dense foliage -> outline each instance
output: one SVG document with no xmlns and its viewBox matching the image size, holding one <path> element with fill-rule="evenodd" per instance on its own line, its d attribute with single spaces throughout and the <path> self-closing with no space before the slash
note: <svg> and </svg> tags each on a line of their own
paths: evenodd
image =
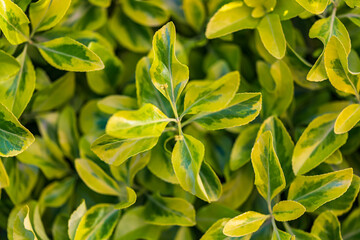
<svg viewBox="0 0 360 240">
<path fill-rule="evenodd" d="M 116 240 L 189 240 L 193 239 L 212 240 L 232 239 L 277 240 L 351 240 L 360 239 L 359 175 L 360 165 L 360 93 L 360 0 L 80 0 L 0 0 L 0 238 L 12 240 L 24 239 L 87 240 L 111 239 Z"/>
</svg>

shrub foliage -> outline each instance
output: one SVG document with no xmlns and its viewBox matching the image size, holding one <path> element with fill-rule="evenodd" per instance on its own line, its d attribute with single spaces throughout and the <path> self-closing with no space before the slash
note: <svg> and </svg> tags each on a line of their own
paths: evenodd
<svg viewBox="0 0 360 240">
<path fill-rule="evenodd" d="M 138 239 L 157 240 L 167 239 L 186 240 L 196 239 L 209 240 L 235 239 L 274 240 L 349 240 L 360 239 L 359 179 L 360 95 L 360 59 L 356 51 L 360 49 L 360 0 L 80 0 L 0 0 L 0 239 L 77 240 L 93 239 L 134 240 Z"/>
</svg>

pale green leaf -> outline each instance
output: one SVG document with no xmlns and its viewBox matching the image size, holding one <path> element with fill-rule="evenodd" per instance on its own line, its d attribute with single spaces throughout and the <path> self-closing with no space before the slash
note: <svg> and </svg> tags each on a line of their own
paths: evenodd
<svg viewBox="0 0 360 240">
<path fill-rule="evenodd" d="M 113 114 L 121 110 L 133 110 L 137 108 L 137 104 L 136 99 L 127 96 L 117 95 L 110 95 L 97 102 L 97 105 L 100 110 L 105 113 L 109 114 Z"/>
<path fill-rule="evenodd" d="M 316 118 L 310 123 L 300 137 L 300 138 L 296 144 L 294 150 L 292 161 L 293 168 L 295 175 L 305 174 L 306 173 L 317 166 L 324 161 L 339 148 L 346 143 L 347 137 L 347 133 L 343 134 L 335 134 L 334 129 L 335 120 L 338 114 L 334 113 L 329 113 Z"/>
<path fill-rule="evenodd" d="M 175 54 L 175 49 L 176 35 L 175 26 L 171 21 L 155 33 L 153 39 L 153 51 L 154 57 L 153 62 L 151 66 L 150 73 L 152 81 L 155 87 L 174 105 L 175 105 L 187 82 L 189 78 L 189 71 L 188 67 L 180 62 L 177 58 Z"/>
<path fill-rule="evenodd" d="M 145 26 L 136 23 L 129 19 L 125 14 L 121 12 L 121 10 L 118 6 L 114 11 L 112 16 L 109 21 L 109 28 L 114 37 L 119 43 L 119 44 L 132 51 L 141 53 L 148 52 L 151 48 L 151 40 L 153 33 L 151 29 Z"/>
<path fill-rule="evenodd" d="M 316 213 L 320 213 L 330 209 L 334 215 L 338 216 L 342 215 L 350 210 L 352 206 L 358 195 L 360 187 L 360 178 L 356 175 L 354 174 L 352 179 L 351 184 L 347 190 L 343 195 L 338 198 L 323 205 L 316 211 Z"/>
<path fill-rule="evenodd" d="M 151 240 L 155 240 L 159 239 L 160 233 L 164 229 L 162 226 L 158 226 L 147 223 L 144 218 L 144 206 L 132 208 L 125 212 L 125 213 L 120 220 L 116 228 L 114 235 L 114 239 L 119 240 L 135 240 L 142 239 Z"/>
<path fill-rule="evenodd" d="M 223 229 L 230 219 L 231 218 L 222 218 L 215 222 L 205 233 L 201 238 L 200 240 L 250 240 L 251 236 L 251 234 L 246 235 L 242 237 L 229 237 L 225 235 L 224 236 Z"/>
<path fill-rule="evenodd" d="M 258 31 L 261 39 L 265 47 L 269 52 L 271 55 L 278 59 L 280 59 L 284 57 L 286 49 L 286 41 L 281 24 L 280 20 L 279 15 L 275 14 L 266 14 L 261 20 L 257 28 Z"/>
<path fill-rule="evenodd" d="M 91 146 L 91 150 L 102 160 L 109 164 L 116 166 L 120 165 L 124 162 L 129 158 L 139 153 L 149 150 L 155 146 L 158 140 L 158 137 L 137 138 L 131 139 L 123 139 L 112 137 L 108 135 L 103 135 L 94 142 L 93 142 Z"/>
<path fill-rule="evenodd" d="M 353 74 L 349 71 L 348 64 L 348 55 L 345 51 L 344 45 L 340 42 L 338 38 L 332 37 L 326 47 L 324 56 L 325 68 L 330 82 L 337 90 L 352 94 L 359 98 L 359 94 L 358 92 L 360 88 L 360 74 Z"/>
<path fill-rule="evenodd" d="M 122 6 L 125 14 L 135 22 L 142 25 L 153 27 L 158 26 L 163 24 L 167 21 L 169 17 L 169 13 L 167 8 L 160 2 L 155 0 L 140 1 L 134 0 L 122 0 Z"/>
<path fill-rule="evenodd" d="M 336 216 L 330 211 L 325 211 L 316 218 L 313 224 L 311 231 L 311 233 L 318 237 L 322 240 L 341 240 L 343 239 L 341 235 L 340 224 Z"/>
<path fill-rule="evenodd" d="M 111 136 L 121 138 L 130 138 L 153 137 L 159 137 L 162 133 L 166 126 L 170 120 L 165 114 L 161 112 L 158 108 L 151 104 L 147 104 L 137 110 L 131 111 L 120 111 L 114 114 L 109 120 L 106 126 L 106 133 Z"/>
<path fill-rule="evenodd" d="M 214 112 L 201 112 L 197 115 L 191 118 L 193 120 L 200 125 L 209 130 L 215 130 L 239 126 L 247 124 L 255 119 L 259 115 L 261 108 L 262 98 L 260 93 L 237 93 L 229 104 L 224 108 L 218 111 Z M 212 111 L 217 108 L 215 106 L 220 102 L 216 101 L 215 103 L 211 105 L 214 108 L 209 111 Z M 206 111 L 206 107 L 203 106 L 199 111 Z"/>
<path fill-rule="evenodd" d="M 121 190 L 118 184 L 106 173 L 95 163 L 89 160 L 82 159 L 78 159 L 74 161 L 76 170 L 80 177 L 87 186 L 94 191 L 101 194 L 118 196 Z"/>
<path fill-rule="evenodd" d="M 342 134 L 347 132 L 351 130 L 360 120 L 360 104 L 351 104 L 341 111 L 341 112 L 337 118 L 335 123 L 334 130 L 336 134 Z"/>
<path fill-rule="evenodd" d="M 162 197 L 157 195 L 148 196 L 148 200 L 145 205 L 144 214 L 144 218 L 146 222 L 157 225 L 172 225 L 187 226 L 191 226 L 195 225 L 195 209 L 190 203 L 183 199 L 179 198 Z"/>
<path fill-rule="evenodd" d="M 69 177 L 59 181 L 52 182 L 52 183 L 45 187 L 41 194 L 39 199 L 39 203 L 41 207 L 54 207 L 54 208 L 62 206 L 66 201 L 68 201 L 72 194 L 75 186 L 75 180 L 73 177 Z"/>
<path fill-rule="evenodd" d="M 297 176 L 290 186 L 288 195 L 288 199 L 296 201 L 300 203 L 305 207 L 307 212 L 312 212 L 324 204 L 339 197 L 345 193 L 349 187 L 353 178 L 352 169 L 348 167 L 348 169 L 332 172 L 320 175 L 310 176 Z"/>
<path fill-rule="evenodd" d="M 120 210 L 115 209 L 113 205 L 107 204 L 97 204 L 88 210 L 82 218 L 77 228 L 74 240 L 92 239 L 103 240 L 109 239 L 117 223 L 118 219 L 120 215 Z"/>
<path fill-rule="evenodd" d="M 206 13 L 204 4 L 202 0 L 184 0 L 183 3 L 183 8 L 185 17 L 188 23 L 195 31 L 199 32 L 203 26 L 206 17 Z"/>
<path fill-rule="evenodd" d="M 106 8 L 110 6 L 111 4 L 111 0 L 89 0 L 90 3 L 94 5 L 99 7 Z"/>
<path fill-rule="evenodd" d="M 343 238 L 345 240 L 359 239 L 360 237 L 360 209 L 358 208 L 357 208 L 353 210 L 346 219 L 342 222 L 342 226 L 341 230 Z"/>
<path fill-rule="evenodd" d="M 114 53 L 106 47 L 99 43 L 92 42 L 89 46 L 89 50 L 93 51 L 96 55 L 100 57 L 101 61 L 103 62 L 105 66 L 103 70 L 97 71 L 87 72 L 86 74 L 88 83 L 91 90 L 98 94 L 103 95 L 115 92 L 120 83 L 123 70 L 123 65 L 120 59 L 116 57 Z"/>
<path fill-rule="evenodd" d="M 6 52 L 2 50 L 0 50 L 0 72 L 2 73 L 0 77 L 0 78 L 2 81 L 7 79 L 15 75 L 20 69 L 20 65 L 18 61 L 12 56 Z"/>
<path fill-rule="evenodd" d="M 33 143 L 35 139 L 33 135 L 24 127 L 20 123 L 17 119 L 5 106 L 0 103 L 0 156 L 5 157 L 18 155 L 29 147 Z"/>
<path fill-rule="evenodd" d="M 252 164 L 254 169 L 255 175 L 255 184 L 260 194 L 267 200 L 271 200 L 285 188 L 286 184 L 284 174 L 281 167 L 279 160 L 274 149 L 273 138 L 272 134 L 269 130 L 260 135 L 252 150 L 251 156 Z"/>
<path fill-rule="evenodd" d="M 59 116 L 58 123 L 58 128 L 57 132 L 58 136 L 59 144 L 64 153 L 64 155 L 68 157 L 70 159 L 74 159 L 79 157 L 78 141 L 79 141 L 79 134 L 77 126 L 77 120 L 75 110 L 70 106 L 66 106 L 61 112 Z"/>
<path fill-rule="evenodd" d="M 16 4 L 10 0 L 1 0 L 0 3 L 1 8 L 0 9 L 0 28 L 7 39 L 12 45 L 16 45 L 20 44 L 29 40 L 29 28 L 28 24 L 30 22 L 26 15 L 20 7 Z"/>
<path fill-rule="evenodd" d="M 35 88 L 35 80 L 36 76 L 34 68 L 30 59 L 27 55 L 27 46 L 23 51 L 17 58 L 17 60 L 20 64 L 20 69 L 17 74 L 9 78 L 0 81 L 0 99 L 1 103 L 7 107 L 17 118 L 21 116 L 31 98 Z"/>
<path fill-rule="evenodd" d="M 291 183 L 294 178 L 294 174 L 292 168 L 291 160 L 293 154 L 294 144 L 289 134 L 286 129 L 281 120 L 276 117 L 268 117 L 262 124 L 258 132 L 258 137 L 263 133 L 270 130 L 273 137 L 273 143 L 275 152 L 279 159 L 280 164 L 282 169 L 283 170 L 287 185 Z"/>
<path fill-rule="evenodd" d="M 349 34 L 346 28 L 339 19 L 332 15 L 331 17 L 320 19 L 314 23 L 309 32 L 309 38 L 318 38 L 323 44 L 325 49 L 332 36 L 336 36 L 343 45 L 343 46 L 348 54 L 351 48 L 351 43 L 350 39 Z M 314 82 L 322 81 L 328 78 L 326 72 L 324 61 L 324 51 L 323 51 L 307 75 L 307 79 L 310 81 L 316 81 Z"/>
<path fill-rule="evenodd" d="M 2 160 L 0 158 L 0 189 L 3 188 L 10 186 L 8 185 L 10 184 L 8 175 L 3 164 Z"/>
<path fill-rule="evenodd" d="M 232 72 L 227 74 L 218 80 L 205 82 L 202 82 L 198 85 L 194 84 L 185 94 L 184 107 L 184 111 L 182 114 L 183 117 L 186 114 L 195 114 L 203 112 L 215 112 L 224 109 L 229 103 L 232 107 L 231 101 L 234 97 L 239 87 L 240 83 L 240 76 L 238 72 Z M 235 104 L 239 101 L 235 100 Z"/>
<path fill-rule="evenodd" d="M 207 26 L 206 33 L 206 37 L 210 39 L 219 37 L 224 36 L 237 31 L 244 29 L 252 29 L 256 27 L 259 23 L 259 19 L 250 17 L 252 9 L 247 6 L 242 2 L 236 1 L 227 4 L 221 7 L 212 17 L 209 22 Z"/>
<path fill-rule="evenodd" d="M 326 8 L 329 2 L 329 0 L 296 0 L 300 5 L 308 11 L 314 14 L 321 14 Z"/>
<path fill-rule="evenodd" d="M 32 105 L 32 110 L 35 112 L 49 111 L 62 105 L 68 101 L 73 97 L 75 90 L 75 73 L 69 72 L 64 75 L 52 83 L 48 86 L 43 88 L 34 95 L 34 99 Z"/>
<path fill-rule="evenodd" d="M 24 164 L 20 162 L 13 158 L 4 158 L 4 166 L 9 177 L 10 185 L 5 188 L 6 193 L 14 204 L 18 204 L 22 203 L 29 198 L 37 182 L 39 172 L 37 168 L 33 166 Z"/>
<path fill-rule="evenodd" d="M 256 212 L 250 211 L 248 211 L 234 218 L 233 218 L 226 223 L 224 227 L 223 232 L 226 236 L 235 237 L 240 237 L 254 232 L 258 230 L 261 226 L 269 217 L 269 215 L 264 215 Z"/>
<path fill-rule="evenodd" d="M 32 28 L 32 32 L 42 31 L 47 30 L 53 27 L 60 22 L 66 13 L 70 5 L 71 0 L 40 0 L 30 5 L 29 12 Z"/>
<path fill-rule="evenodd" d="M 230 163 L 230 168 L 233 172 L 234 171 L 243 166 L 248 162 L 250 161 L 251 157 L 251 151 L 254 144 L 256 140 L 256 134 L 258 133 L 259 129 L 259 124 L 251 124 L 253 125 L 248 125 L 244 127 L 236 139 L 231 151 L 230 160 L 229 165 Z"/>
<path fill-rule="evenodd" d="M 90 50 L 84 45 L 68 37 L 63 37 L 55 39 L 49 41 L 37 44 L 36 45 L 44 59 L 52 66 L 61 70 L 72 71 L 80 71 L 78 72 L 100 70 L 104 68 L 104 64 L 98 56 Z"/>
<path fill-rule="evenodd" d="M 274 205 L 273 210 L 272 208 L 274 218 L 278 221 L 290 221 L 294 220 L 298 218 L 304 214 L 306 210 L 304 206 L 299 203 L 295 201 L 289 200 L 284 200 L 286 201 L 281 201 Z"/>
<path fill-rule="evenodd" d="M 77 208 L 71 215 L 68 222 L 68 235 L 70 239 L 70 240 L 74 240 L 77 228 L 82 218 L 85 214 L 87 210 L 86 205 L 84 199 L 79 206 Z"/>
</svg>

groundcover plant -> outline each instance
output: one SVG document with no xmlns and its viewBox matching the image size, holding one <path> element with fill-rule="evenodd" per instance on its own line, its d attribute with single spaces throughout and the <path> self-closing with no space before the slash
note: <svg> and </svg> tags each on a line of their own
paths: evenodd
<svg viewBox="0 0 360 240">
<path fill-rule="evenodd" d="M 0 239 L 111 240 L 196 240 L 248 239 L 268 240 L 353 240 L 360 239 L 359 177 L 360 161 L 360 57 L 360 0 L 60 0 L 0 0 Z"/>
</svg>

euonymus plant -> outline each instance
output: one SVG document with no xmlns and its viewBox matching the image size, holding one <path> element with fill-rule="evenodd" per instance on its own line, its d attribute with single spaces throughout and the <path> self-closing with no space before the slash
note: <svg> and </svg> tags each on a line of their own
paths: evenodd
<svg viewBox="0 0 360 240">
<path fill-rule="evenodd" d="M 63 240 L 170 240 L 250 240 L 360 240 L 359 172 L 360 168 L 360 57 L 360 0 L 62 0 L 0 0 L 0 239 Z"/>
</svg>

